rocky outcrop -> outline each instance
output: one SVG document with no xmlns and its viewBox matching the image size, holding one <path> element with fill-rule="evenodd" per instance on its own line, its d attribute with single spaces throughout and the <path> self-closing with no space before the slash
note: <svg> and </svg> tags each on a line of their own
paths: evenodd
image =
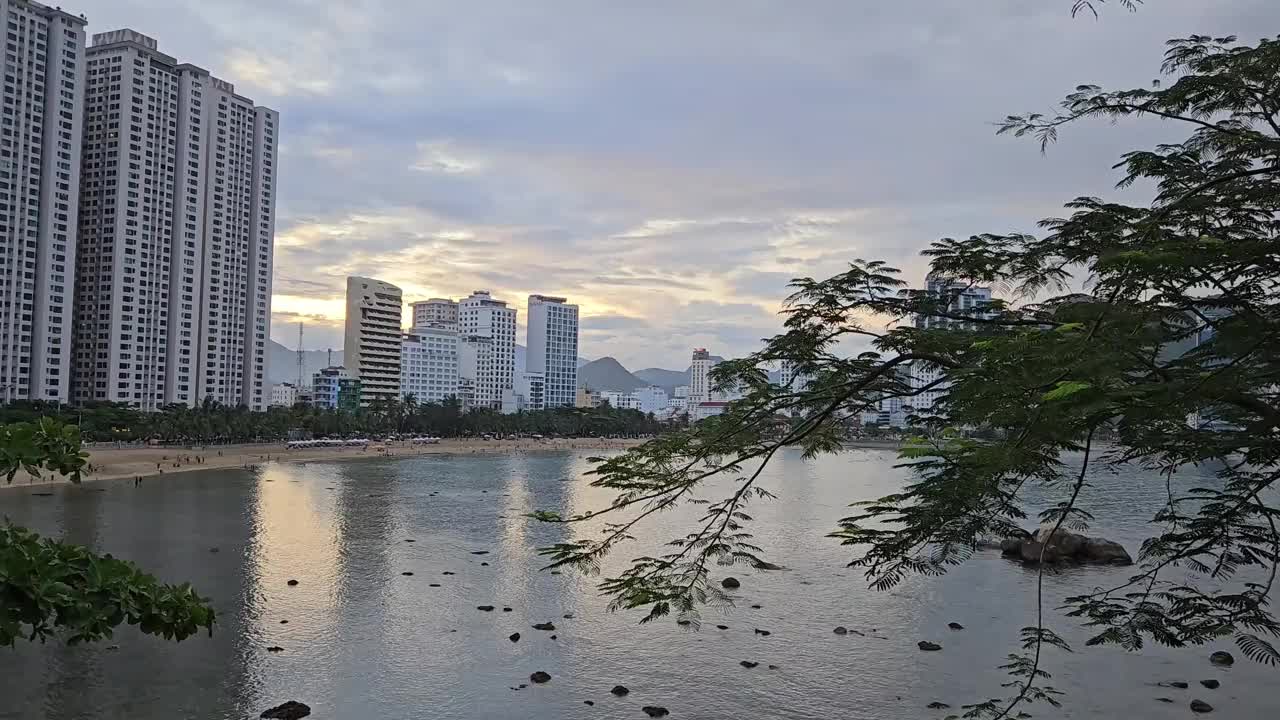
<svg viewBox="0 0 1280 720">
<path fill-rule="evenodd" d="M 1055 529 L 1047 526 L 1041 528 L 1033 535 L 1009 537 L 1002 541 L 1000 547 L 1003 555 L 1017 558 L 1028 564 L 1037 564 L 1041 562 L 1048 564 L 1077 563 L 1123 565 L 1131 565 L 1133 561 L 1130 555 L 1119 543 L 1103 538 L 1085 536 L 1062 528 Z"/>
<path fill-rule="evenodd" d="M 289 701 L 282 704 L 264 711 L 260 714 L 260 718 L 264 718 L 272 720 L 297 720 L 309 716 L 311 712 L 310 707 L 300 702 L 294 701 Z"/>
</svg>

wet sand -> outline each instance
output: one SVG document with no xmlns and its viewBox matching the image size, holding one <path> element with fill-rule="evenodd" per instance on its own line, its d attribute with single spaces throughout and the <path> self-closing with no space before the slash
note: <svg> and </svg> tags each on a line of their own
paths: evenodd
<svg viewBox="0 0 1280 720">
<path fill-rule="evenodd" d="M 579 439 L 509 440 L 445 439 L 434 445 L 416 445 L 400 442 L 370 444 L 367 448 L 355 447 L 311 448 L 290 450 L 282 443 L 184 447 L 180 446 L 152 447 L 88 447 L 91 470 L 82 477 L 85 482 L 137 478 L 154 478 L 195 470 L 247 468 L 269 462 L 292 463 L 380 457 L 400 457 L 439 454 L 467 454 L 600 449 L 625 449 L 636 446 L 643 440 Z M 10 486 L 0 484 L 0 493 L 7 487 L 15 488 L 67 481 L 64 476 L 47 473 L 39 479 L 20 471 Z"/>
</svg>

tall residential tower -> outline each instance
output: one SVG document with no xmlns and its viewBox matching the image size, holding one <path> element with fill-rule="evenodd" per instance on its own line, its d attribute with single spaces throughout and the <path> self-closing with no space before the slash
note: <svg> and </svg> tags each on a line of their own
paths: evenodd
<svg viewBox="0 0 1280 720">
<path fill-rule="evenodd" d="M 28 0 L 0 0 L 7 28 L 0 64 L 4 74 L 2 129 L 0 136 L 0 402 L 33 399 L 68 401 L 71 374 L 73 302 L 82 123 L 84 119 L 85 50 L 84 19 Z"/>
<path fill-rule="evenodd" d="M 77 282 L 74 397 L 79 402 L 108 400 L 152 410 L 170 402 L 194 406 L 207 401 L 262 410 L 270 399 L 265 369 L 271 298 L 278 114 L 235 93 L 234 85 L 160 52 L 155 39 L 129 29 L 95 34 L 88 58 Z"/>
<path fill-rule="evenodd" d="M 579 307 L 568 303 L 565 298 L 540 295 L 530 295 L 528 301 L 527 355 L 527 372 L 541 373 L 543 378 L 543 408 L 573 407 L 576 398 L 579 325 Z"/>
</svg>

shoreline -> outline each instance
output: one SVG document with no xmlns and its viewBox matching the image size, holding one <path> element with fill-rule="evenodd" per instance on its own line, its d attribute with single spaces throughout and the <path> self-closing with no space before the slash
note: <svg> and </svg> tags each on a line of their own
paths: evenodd
<svg viewBox="0 0 1280 720">
<path fill-rule="evenodd" d="M 445 439 L 433 445 L 411 445 L 407 443 L 372 443 L 367 448 L 353 447 L 286 449 L 285 442 L 186 448 L 179 446 L 155 447 L 103 447 L 86 449 L 93 472 L 83 474 L 82 483 L 87 483 L 138 478 L 151 479 L 198 470 L 249 469 L 266 462 L 301 463 L 343 460 L 392 458 L 455 454 L 490 454 L 516 452 L 544 452 L 570 450 L 624 450 L 640 444 L 645 440 L 581 438 L 577 439 L 511 440 Z M 19 470 L 12 483 L 0 484 L 0 491 L 69 482 L 65 476 L 48 473 L 37 479 Z"/>
</svg>

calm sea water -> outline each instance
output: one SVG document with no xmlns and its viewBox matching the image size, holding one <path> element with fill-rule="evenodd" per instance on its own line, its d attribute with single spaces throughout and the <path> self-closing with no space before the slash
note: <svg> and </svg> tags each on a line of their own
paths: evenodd
<svg viewBox="0 0 1280 720">
<path fill-rule="evenodd" d="M 157 480 L 58 487 L 46 498 L 20 488 L 0 492 L 0 512 L 15 522 L 134 561 L 168 581 L 191 580 L 220 612 L 216 632 L 174 645 L 124 629 L 112 640 L 91 646 L 29 645 L 0 650 L 0 718 L 250 718 L 290 698 L 308 703 L 316 718 L 546 719 L 643 718 L 642 705 L 665 705 L 673 718 L 941 718 L 949 712 L 924 709 L 932 701 L 959 705 L 1002 694 L 1000 665 L 1015 646 L 1018 629 L 1033 622 L 1035 574 L 987 552 L 940 579 L 914 578 L 887 594 L 868 590 L 845 549 L 825 537 L 853 500 L 875 497 L 900 487 L 905 477 L 888 451 L 860 450 L 808 463 L 794 453 L 780 455 L 764 481 L 781 499 L 752 505 L 757 539 L 786 572 L 727 570 L 743 582 L 735 608 L 706 608 L 701 631 L 680 628 L 671 619 L 639 626 L 640 612 L 609 612 L 591 577 L 542 573 L 534 548 L 565 538 L 565 529 L 520 518 L 532 509 L 556 509 L 567 515 L 597 507 L 609 498 L 580 479 L 589 466 L 584 452 L 465 456 L 267 466 L 257 471 L 194 472 Z M 1067 693 L 1064 709 L 1039 708 L 1037 717 L 1187 718 L 1192 697 L 1203 699 L 1229 718 L 1280 718 L 1279 671 L 1254 665 L 1240 656 L 1230 670 L 1209 666 L 1210 647 L 1129 654 L 1113 649 L 1083 649 L 1047 656 L 1054 684 Z M 1093 531 L 1122 541 L 1134 552 L 1143 531 L 1140 519 L 1159 503 L 1164 481 L 1139 473 L 1095 476 L 1085 502 L 1098 518 Z M 1080 568 L 1047 579 L 1045 592 L 1053 599 L 1126 578 L 1127 569 Z M 692 511 L 661 515 L 653 537 L 668 539 Z M 553 675 L 549 684 L 517 689 L 537 669 Z M 1063 618 L 1053 625 L 1071 640 L 1084 637 Z M 1189 681 L 1190 691 L 1155 686 L 1160 681 Z M 941 643 L 942 652 L 921 653 L 919 640 Z M 529 626 L 554 621 L 556 639 Z M 647 549 L 620 550 L 611 567 Z M 625 699 L 608 694 L 616 683 L 632 689 Z M 1223 682 L 1217 691 L 1198 686 L 1207 677 Z M 867 634 L 836 636 L 838 624 Z M 1188 476 L 1179 483 L 1212 481 Z"/>
</svg>

